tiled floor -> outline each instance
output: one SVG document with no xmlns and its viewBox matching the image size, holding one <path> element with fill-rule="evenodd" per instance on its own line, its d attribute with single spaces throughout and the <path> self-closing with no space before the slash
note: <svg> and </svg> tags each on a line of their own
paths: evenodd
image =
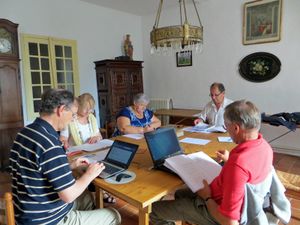
<svg viewBox="0 0 300 225">
<path fill-rule="evenodd" d="M 274 160 L 274 164 L 275 168 L 284 171 L 289 172 L 300 175 L 300 157 L 290 156 L 282 154 L 275 154 Z M 138 225 L 138 212 L 136 208 L 123 201 L 118 198 L 117 204 L 110 205 L 118 209 L 122 216 L 122 225 Z M 290 197 L 290 199 L 292 205 L 293 213 L 292 211 L 293 217 L 288 225 L 300 225 L 300 200 L 295 199 Z M 10 190 L 10 179 L 7 173 L 0 173 L 0 197 L 2 197 L 4 192 Z"/>
</svg>

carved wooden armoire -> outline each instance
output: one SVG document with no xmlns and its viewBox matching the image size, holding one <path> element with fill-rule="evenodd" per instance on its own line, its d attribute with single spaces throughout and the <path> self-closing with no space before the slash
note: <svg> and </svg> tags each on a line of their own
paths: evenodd
<svg viewBox="0 0 300 225">
<path fill-rule="evenodd" d="M 117 113 L 124 107 L 129 106 L 133 104 L 133 97 L 135 94 L 143 92 L 143 86 L 142 61 L 129 61 L 109 60 L 95 61 L 95 65 L 97 84 L 99 107 L 101 127 L 105 127 L 106 124 L 112 122 L 110 121 L 115 121 Z"/>
</svg>

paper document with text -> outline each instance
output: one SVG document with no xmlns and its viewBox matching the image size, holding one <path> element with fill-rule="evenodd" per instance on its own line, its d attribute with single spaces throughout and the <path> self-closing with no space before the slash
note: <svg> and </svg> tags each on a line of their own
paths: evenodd
<svg viewBox="0 0 300 225">
<path fill-rule="evenodd" d="M 181 178 L 194 193 L 203 187 L 203 180 L 205 179 L 210 184 L 214 178 L 218 176 L 222 168 L 216 161 L 203 152 L 197 152 L 192 154 L 184 155 L 179 155 L 171 157 L 166 159 L 164 165 L 179 175 Z"/>
</svg>

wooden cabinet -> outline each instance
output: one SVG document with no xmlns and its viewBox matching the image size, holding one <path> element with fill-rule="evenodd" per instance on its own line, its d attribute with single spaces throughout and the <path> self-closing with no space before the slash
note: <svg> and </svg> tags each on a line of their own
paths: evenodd
<svg viewBox="0 0 300 225">
<path fill-rule="evenodd" d="M 17 133 L 23 126 L 22 105 L 20 84 L 19 67 L 18 41 L 17 37 L 17 29 L 18 25 L 4 19 L 0 19 L 0 166 L 1 170 L 5 169 L 8 165 L 9 161 L 9 154 L 11 146 L 14 140 Z"/>
<path fill-rule="evenodd" d="M 107 60 L 93 62 L 95 63 L 98 97 L 101 126 L 103 128 L 105 124 L 115 120 L 117 114 L 122 108 L 133 104 L 133 97 L 135 94 L 143 92 L 143 88 L 142 61 L 129 61 Z"/>
</svg>

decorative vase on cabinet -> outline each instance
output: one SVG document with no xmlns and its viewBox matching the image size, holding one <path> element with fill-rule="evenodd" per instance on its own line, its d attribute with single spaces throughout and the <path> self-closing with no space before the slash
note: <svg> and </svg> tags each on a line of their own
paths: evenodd
<svg viewBox="0 0 300 225">
<path fill-rule="evenodd" d="M 135 94 L 143 92 L 143 82 L 142 65 L 143 61 L 131 61 L 109 60 L 102 60 L 100 61 L 95 61 L 96 76 L 97 84 L 98 97 L 101 127 L 105 127 L 105 125 L 116 120 L 116 116 L 122 108 L 127 106 L 132 105 L 133 97 Z"/>
</svg>

